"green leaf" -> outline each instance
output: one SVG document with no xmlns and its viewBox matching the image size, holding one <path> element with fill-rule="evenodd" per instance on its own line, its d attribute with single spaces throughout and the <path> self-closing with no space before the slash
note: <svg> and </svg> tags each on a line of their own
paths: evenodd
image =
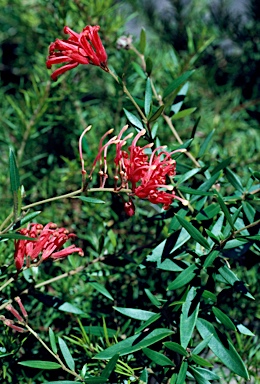
<svg viewBox="0 0 260 384">
<path fill-rule="evenodd" d="M 203 236 L 192 224 L 181 217 L 182 216 L 176 215 L 176 217 L 180 223 L 187 231 L 195 241 L 196 241 L 200 244 L 207 249 L 210 249 L 210 246 L 207 241 Z"/>
<path fill-rule="evenodd" d="M 153 323 L 158 320 L 161 316 L 161 315 L 162 314 L 158 313 L 152 316 L 139 327 L 135 330 L 135 333 L 139 333 L 150 326 Z"/>
<path fill-rule="evenodd" d="M 240 280 L 238 278 L 225 264 L 224 266 L 219 268 L 218 270 L 221 275 L 230 285 L 234 285 L 235 282 Z"/>
<path fill-rule="evenodd" d="M 96 282 L 89 282 L 88 284 L 98 291 L 99 292 L 106 297 L 111 300 L 115 300 L 114 299 L 106 288 L 102 285 Z"/>
<path fill-rule="evenodd" d="M 145 97 L 144 102 L 144 106 L 145 116 L 146 114 L 147 118 L 150 112 L 152 101 L 152 91 L 150 78 L 148 76 L 146 83 Z"/>
<path fill-rule="evenodd" d="M 197 173 L 201 171 L 201 168 L 195 168 L 191 170 L 177 178 L 176 176 L 177 184 L 177 185 L 182 184 L 184 182 L 189 179 Z"/>
<path fill-rule="evenodd" d="M 13 239 L 24 240 L 37 241 L 37 239 L 35 238 L 30 237 L 22 235 L 18 233 L 3 233 L 5 234 L 1 234 L 0 238 L 2 239 L 6 238 L 7 239 Z"/>
<path fill-rule="evenodd" d="M 210 384 L 210 382 L 205 378 L 204 377 L 201 373 L 197 371 L 197 369 L 193 367 L 189 367 L 190 370 L 192 374 L 196 380 L 196 383 L 201 384 Z"/>
<path fill-rule="evenodd" d="M 139 384 L 147 384 L 148 382 L 148 373 L 146 367 L 142 372 L 139 378 Z"/>
<path fill-rule="evenodd" d="M 161 302 L 151 293 L 149 289 L 146 289 L 144 290 L 146 294 L 152 303 L 153 304 L 157 307 L 160 307 L 161 306 Z"/>
<path fill-rule="evenodd" d="M 114 367 L 115 367 L 119 357 L 119 354 L 117 354 L 111 358 L 107 364 L 105 368 L 102 372 L 101 377 L 104 377 L 108 379 L 110 375 L 113 371 Z"/>
<path fill-rule="evenodd" d="M 156 111 L 149 119 L 148 121 L 151 122 L 155 121 L 163 112 L 164 110 L 164 105 L 161 105 Z"/>
<path fill-rule="evenodd" d="M 216 190 L 215 191 L 216 196 L 217 194 L 217 199 L 227 220 L 233 229 L 235 229 L 233 221 L 228 209 L 227 208 L 225 203 L 220 193 Z"/>
<path fill-rule="evenodd" d="M 181 118 L 183 118 L 193 113 L 197 108 L 188 108 L 186 109 L 181 111 L 175 114 L 170 118 L 173 120 L 177 120 Z"/>
<path fill-rule="evenodd" d="M 212 138 L 214 134 L 215 131 L 214 128 L 206 138 L 200 147 L 199 153 L 198 154 L 198 158 L 201 158 L 204 154 L 208 146 L 208 145 Z"/>
<path fill-rule="evenodd" d="M 190 316 L 188 316 L 189 310 L 191 306 L 192 301 L 195 297 L 196 295 L 196 291 L 194 287 L 192 287 L 188 293 L 186 297 L 185 303 L 182 306 L 182 313 L 180 319 L 180 338 L 181 344 L 184 349 L 186 349 L 192 336 L 192 335 L 198 315 L 199 307 L 199 303 L 196 308 Z"/>
<path fill-rule="evenodd" d="M 213 367 L 213 365 L 209 362 L 203 358 L 193 353 L 192 352 L 191 358 L 196 364 L 207 367 Z"/>
<path fill-rule="evenodd" d="M 225 169 L 230 163 L 232 159 L 232 157 L 230 157 L 221 162 L 215 167 L 214 168 L 211 172 L 212 176 L 213 175 L 217 173 L 223 169 Z"/>
<path fill-rule="evenodd" d="M 73 358 L 65 341 L 60 337 L 58 337 L 58 340 L 61 351 L 65 361 L 70 370 L 75 371 L 75 363 Z"/>
<path fill-rule="evenodd" d="M 178 374 L 176 384 L 184 384 L 185 382 L 186 375 L 188 366 L 188 363 L 184 361 L 183 361 L 181 365 L 180 370 Z"/>
<path fill-rule="evenodd" d="M 192 353 L 195 354 L 199 354 L 203 349 L 207 347 L 209 342 L 213 336 L 213 334 L 211 334 L 209 335 L 195 347 Z"/>
<path fill-rule="evenodd" d="M 183 356 L 187 356 L 188 354 L 188 353 L 185 348 L 184 348 L 179 344 L 175 342 L 164 342 L 163 344 L 169 349 L 174 351 L 178 353 Z"/>
<path fill-rule="evenodd" d="M 61 365 L 55 362 L 38 360 L 30 360 L 26 361 L 20 362 L 18 364 L 29 367 L 33 368 L 44 369 L 48 370 L 57 369 L 61 368 Z"/>
<path fill-rule="evenodd" d="M 88 384 L 102 384 L 107 382 L 107 378 L 104 378 L 100 376 L 98 377 L 85 377 L 85 383 Z M 75 384 L 75 382 L 73 383 Z"/>
<path fill-rule="evenodd" d="M 141 53 L 144 54 L 146 46 L 146 33 L 144 28 L 141 29 L 140 38 L 140 48 L 139 48 Z"/>
<path fill-rule="evenodd" d="M 226 168 L 226 176 L 228 180 L 232 185 L 235 189 L 243 193 L 244 191 L 244 189 L 241 182 L 240 178 L 232 171 L 228 168 Z"/>
<path fill-rule="evenodd" d="M 102 326 L 85 326 L 83 327 L 87 334 L 95 336 L 100 337 L 104 337 L 104 330 Z M 106 329 L 108 336 L 108 337 L 112 338 L 116 335 L 117 331 L 110 328 L 108 328 Z"/>
<path fill-rule="evenodd" d="M 161 353 L 155 351 L 148 348 L 143 348 L 142 350 L 145 355 L 155 363 L 158 365 L 163 366 L 174 366 L 174 363 L 166 356 Z"/>
<path fill-rule="evenodd" d="M 189 283 L 195 276 L 196 275 L 194 272 L 197 268 L 194 264 L 192 265 L 191 265 L 180 273 L 175 280 L 171 283 L 169 285 L 167 289 L 168 290 L 174 290 L 180 288 L 185 285 Z"/>
<path fill-rule="evenodd" d="M 30 222 L 36 218 L 42 211 L 37 211 L 29 213 L 20 220 L 20 225 L 21 227 L 27 223 Z"/>
<path fill-rule="evenodd" d="M 199 221 L 208 220 L 213 218 L 219 213 L 220 209 L 219 205 L 214 203 L 211 203 L 210 205 L 206 207 L 197 214 L 196 219 Z"/>
<path fill-rule="evenodd" d="M 177 373 L 174 373 L 171 377 L 169 384 L 176 384 L 177 376 L 178 376 Z M 182 381 L 181 384 L 185 382 L 183 381 Z"/>
<path fill-rule="evenodd" d="M 55 335 L 52 329 L 49 326 L 49 337 L 51 345 L 52 350 L 56 355 L 57 353 L 57 347 L 56 342 Z"/>
<path fill-rule="evenodd" d="M 19 174 L 14 153 L 12 149 L 10 147 L 9 152 L 9 165 L 10 177 L 11 189 L 12 193 L 17 193 L 20 186 L 20 181 Z"/>
<path fill-rule="evenodd" d="M 212 310 L 214 314 L 223 325 L 225 325 L 225 327 L 231 330 L 236 331 L 236 328 L 234 324 L 229 317 L 225 314 L 219 309 L 215 307 L 212 307 Z"/>
<path fill-rule="evenodd" d="M 148 335 L 140 342 L 134 345 L 133 344 L 136 339 L 141 335 L 140 333 L 126 339 L 116 344 L 97 354 L 94 358 L 97 359 L 109 359 L 118 353 L 121 356 L 127 355 L 135 352 L 156 343 L 161 340 L 173 334 L 174 332 L 166 329 L 160 328 L 154 330 Z"/>
<path fill-rule="evenodd" d="M 200 373 L 206 380 L 218 380 L 220 379 L 215 373 L 204 368 L 196 367 L 196 371 Z"/>
<path fill-rule="evenodd" d="M 152 317 L 152 316 L 156 314 L 153 312 L 142 310 L 130 308 L 117 307 L 113 307 L 114 309 L 124 315 L 137 320 L 141 320 L 145 321 Z"/>
<path fill-rule="evenodd" d="M 79 199 L 84 202 L 96 204 L 103 204 L 106 202 L 97 198 L 90 197 L 84 196 L 77 196 L 72 198 Z"/>
<path fill-rule="evenodd" d="M 213 302 L 217 302 L 217 296 L 211 292 L 207 290 L 204 290 L 202 294 L 202 297 L 205 299 L 207 299 Z"/>
<path fill-rule="evenodd" d="M 84 314 L 84 312 L 82 310 L 75 306 L 67 302 L 64 302 L 62 305 L 57 308 L 58 310 L 70 313 L 77 314 Z"/>
<path fill-rule="evenodd" d="M 164 91 L 163 96 L 163 98 L 166 98 L 168 96 L 189 78 L 194 72 L 194 70 L 191 70 L 184 73 L 179 77 L 174 80 Z"/>
<path fill-rule="evenodd" d="M 63 380 L 59 381 L 46 381 L 42 384 L 75 384 L 75 381 L 67 380 Z"/>
<path fill-rule="evenodd" d="M 151 58 L 149 57 L 148 56 L 145 60 L 146 64 L 146 71 L 148 76 L 150 76 L 152 72 L 153 67 L 153 63 Z"/>
<path fill-rule="evenodd" d="M 212 192 L 205 192 L 193 189 L 188 187 L 182 186 L 178 186 L 178 190 L 179 190 L 183 193 L 191 194 L 191 195 L 208 196 L 212 196 L 215 194 Z"/>
<path fill-rule="evenodd" d="M 135 62 L 132 62 L 132 65 L 134 69 L 139 75 L 142 79 L 146 80 L 146 76 L 143 70 L 140 65 Z"/>
<path fill-rule="evenodd" d="M 223 363 L 228 368 L 235 373 L 248 380 L 249 376 L 245 366 L 241 358 L 229 340 L 227 340 L 229 347 L 228 349 L 224 347 L 217 334 L 212 324 L 207 321 L 203 319 L 198 319 L 196 326 L 199 332 L 204 339 L 210 335 L 214 334 L 208 344 L 210 348 L 213 352 Z"/>
<path fill-rule="evenodd" d="M 212 265 L 214 261 L 219 254 L 219 251 L 215 250 L 213 251 L 209 254 L 205 260 L 204 264 L 203 265 L 204 268 L 207 268 Z"/>
<path fill-rule="evenodd" d="M 238 329 L 240 333 L 250 336 L 254 336 L 256 335 L 249 330 L 249 329 L 242 324 L 238 324 L 240 325 L 237 325 L 237 329 Z"/>
<path fill-rule="evenodd" d="M 135 115 L 128 111 L 124 108 L 123 109 L 125 114 L 130 123 L 135 126 L 141 130 L 144 128 L 142 123 Z"/>
<path fill-rule="evenodd" d="M 252 223 L 254 220 L 256 212 L 254 208 L 246 201 L 242 201 L 242 204 L 243 210 L 249 222 Z"/>
</svg>

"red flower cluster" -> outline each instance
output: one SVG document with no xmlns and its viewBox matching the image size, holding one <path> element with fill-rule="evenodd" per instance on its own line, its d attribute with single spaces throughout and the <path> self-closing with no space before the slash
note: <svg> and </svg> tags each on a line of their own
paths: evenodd
<svg viewBox="0 0 260 384">
<path fill-rule="evenodd" d="M 142 130 L 137 134 L 132 143 L 128 148 L 129 152 L 122 151 L 122 145 L 126 142 L 121 140 L 117 145 L 117 152 L 115 162 L 120 169 L 119 173 L 121 178 L 121 188 L 126 186 L 130 182 L 132 185 L 132 194 L 142 199 L 146 199 L 155 204 L 162 203 L 165 210 L 169 209 L 170 205 L 175 197 L 177 200 L 174 192 L 168 193 L 162 190 L 161 188 L 172 191 L 173 187 L 166 184 L 166 176 L 175 176 L 176 162 L 171 158 L 172 152 L 168 153 L 160 150 L 165 147 L 159 147 L 154 150 L 150 156 L 146 155 L 144 150 L 152 146 L 149 144 L 143 147 L 137 146 L 136 144 L 139 138 L 145 134 L 145 130 Z"/>
<path fill-rule="evenodd" d="M 56 224 L 52 223 L 49 223 L 45 226 L 36 223 L 32 223 L 26 228 L 20 230 L 20 234 L 36 239 L 35 241 L 31 240 L 15 240 L 15 251 L 14 258 L 16 267 L 18 272 L 23 266 L 25 257 L 28 267 L 32 262 L 37 265 L 50 258 L 53 259 L 62 259 L 73 253 L 77 253 L 82 256 L 84 255 L 82 249 L 72 245 L 62 249 L 61 248 L 69 239 L 77 237 L 64 228 L 58 228 Z"/>
<path fill-rule="evenodd" d="M 53 80 L 56 80 L 58 76 L 71 69 L 74 68 L 80 64 L 90 64 L 101 67 L 103 70 L 108 71 L 107 64 L 107 55 L 104 47 L 98 34 L 100 27 L 98 26 L 86 26 L 80 34 L 76 33 L 68 27 L 64 26 L 64 33 L 69 35 L 68 40 L 62 40 L 58 39 L 50 45 L 48 58 L 45 65 L 50 69 L 55 64 L 68 63 L 53 72 L 51 76 Z"/>
<path fill-rule="evenodd" d="M 127 124 L 122 129 L 118 135 L 113 137 L 105 144 L 102 144 L 106 136 L 112 132 L 112 130 L 108 131 L 100 140 L 98 154 L 95 159 L 89 177 L 91 178 L 95 167 L 98 161 L 100 164 L 100 188 L 104 188 L 106 181 L 108 177 L 107 172 L 107 153 L 108 147 L 115 143 L 116 147 L 116 155 L 114 161 L 116 165 L 116 172 L 114 176 L 115 184 L 114 191 L 119 192 L 123 189 L 130 189 L 129 196 L 136 196 L 142 199 L 147 199 L 154 204 L 163 204 L 163 209 L 168 210 L 174 199 L 180 200 L 185 205 L 187 205 L 187 201 L 176 196 L 171 185 L 167 185 L 167 177 L 174 177 L 176 170 L 176 161 L 171 158 L 172 154 L 176 152 L 181 152 L 186 151 L 182 149 L 167 153 L 162 146 L 157 148 L 149 155 L 145 153 L 145 149 L 151 148 L 153 144 L 148 144 L 142 147 L 136 145 L 141 136 L 145 135 L 145 129 L 141 130 L 135 137 L 132 142 L 127 151 L 122 150 L 127 140 L 133 136 L 132 132 L 122 139 L 123 134 L 128 128 Z M 126 213 L 130 216 L 135 215 L 134 202 L 130 199 L 124 206 Z M 82 173 L 85 174 L 81 143 L 84 133 L 88 131 L 91 127 L 88 127 L 81 136 L 80 143 L 80 155 L 82 163 Z M 120 185 L 117 184 L 120 180 Z"/>
</svg>

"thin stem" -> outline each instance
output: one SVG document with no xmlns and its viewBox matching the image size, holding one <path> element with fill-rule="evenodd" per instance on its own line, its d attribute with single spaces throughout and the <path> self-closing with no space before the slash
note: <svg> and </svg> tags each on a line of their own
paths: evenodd
<svg viewBox="0 0 260 384">
<path fill-rule="evenodd" d="M 14 279 L 12 276 L 10 279 L 5 282 L 1 287 L 0 285 L 0 291 L 4 289 L 5 287 L 14 281 Z"/>
<path fill-rule="evenodd" d="M 51 355 L 58 361 L 61 366 L 62 369 L 74 376 L 83 381 L 83 378 L 74 371 L 71 370 L 66 367 L 63 362 L 58 355 L 54 353 L 33 329 L 27 324 L 23 322 L 21 324 L 36 338 Z"/>
<path fill-rule="evenodd" d="M 108 73 L 115 79 L 118 84 L 122 85 L 123 90 L 124 92 L 129 98 L 135 107 L 142 118 L 145 124 L 147 123 L 147 119 L 145 115 L 138 105 L 135 101 L 131 94 L 128 90 L 126 86 L 123 82 L 120 82 L 118 78 L 113 72 L 109 70 Z"/>
<path fill-rule="evenodd" d="M 253 227 L 259 224 L 260 224 L 260 220 L 258 220 L 254 222 L 242 228 L 241 228 L 233 233 L 235 235 L 241 232 L 246 229 Z"/>
<path fill-rule="evenodd" d="M 171 118 L 163 113 L 162 114 L 162 115 L 164 119 L 168 125 L 177 141 L 180 143 L 178 144 L 183 144 L 183 142 L 177 132 L 175 128 L 172 123 Z M 199 163 L 197 161 L 189 151 L 185 152 L 186 156 L 190 158 L 190 159 L 194 164 L 197 168 L 199 168 L 201 167 Z M 163 105 L 162 101 L 161 104 L 162 105 Z"/>
</svg>

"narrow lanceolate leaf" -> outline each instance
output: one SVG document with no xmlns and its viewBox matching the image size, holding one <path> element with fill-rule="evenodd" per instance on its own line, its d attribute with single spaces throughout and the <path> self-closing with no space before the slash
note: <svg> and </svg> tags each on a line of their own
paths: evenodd
<svg viewBox="0 0 260 384">
<path fill-rule="evenodd" d="M 117 354 L 111 358 L 107 364 L 101 375 L 101 377 L 103 377 L 108 379 L 114 368 L 115 367 L 119 357 L 119 354 Z"/>
<path fill-rule="evenodd" d="M 139 48 L 141 53 L 144 54 L 146 46 L 146 36 L 145 29 L 143 28 L 141 29 L 140 38 L 140 48 Z"/>
<path fill-rule="evenodd" d="M 213 336 L 213 334 L 209 334 L 208 337 L 207 337 L 197 345 L 193 351 L 193 354 L 198 354 L 204 350 L 208 345 L 208 344 Z"/>
<path fill-rule="evenodd" d="M 115 354 L 119 354 L 122 356 L 130 354 L 140 350 L 154 344 L 163 339 L 173 334 L 173 332 L 167 329 L 159 328 L 154 330 L 148 335 L 140 342 L 134 345 L 135 340 L 140 337 L 141 333 L 137 334 L 122 341 L 116 344 L 97 354 L 94 358 L 97 359 L 108 359 L 112 358 Z"/>
<path fill-rule="evenodd" d="M 63 339 L 59 337 L 58 340 L 61 351 L 65 361 L 68 367 L 73 371 L 75 370 L 75 363 L 73 358 L 71 354 L 67 345 Z"/>
<path fill-rule="evenodd" d="M 149 289 L 145 289 L 145 292 L 148 297 L 152 303 L 153 304 L 158 307 L 162 306 L 161 305 L 161 302 L 151 293 Z"/>
<path fill-rule="evenodd" d="M 244 189 L 241 182 L 240 178 L 232 171 L 228 168 L 226 168 L 226 176 L 228 180 L 232 185 L 235 189 L 241 192 L 244 192 Z"/>
<path fill-rule="evenodd" d="M 178 353 L 183 356 L 187 356 L 188 354 L 188 353 L 185 348 L 184 348 L 179 344 L 175 342 L 164 342 L 163 344 L 169 349 L 174 351 Z"/>
<path fill-rule="evenodd" d="M 192 195 L 207 196 L 211 196 L 215 193 L 211 192 L 205 192 L 197 190 L 184 186 L 178 186 L 178 190 L 179 190 L 183 193 L 191 194 Z"/>
<path fill-rule="evenodd" d="M 245 366 L 241 358 L 229 340 L 227 340 L 229 347 L 227 348 L 223 345 L 217 334 L 213 325 L 207 321 L 203 319 L 198 319 L 196 325 L 197 328 L 200 334 L 204 339 L 208 337 L 212 334 L 214 334 L 208 344 L 213 353 L 222 361 L 225 366 L 235 373 L 247 380 L 249 379 L 249 376 Z"/>
<path fill-rule="evenodd" d="M 197 371 L 197 368 L 191 367 L 189 367 L 190 370 L 192 374 L 196 380 L 196 383 L 201 384 L 211 384 L 201 373 Z"/>
<path fill-rule="evenodd" d="M 49 337 L 52 350 L 56 355 L 57 353 L 57 347 L 56 342 L 55 335 L 52 329 L 50 327 L 49 329 Z"/>
<path fill-rule="evenodd" d="M 194 299 L 196 295 L 197 294 L 193 286 L 188 293 L 185 302 L 182 306 L 182 313 L 180 319 L 180 338 L 181 344 L 184 349 L 186 349 L 190 341 L 195 325 L 198 315 L 199 307 L 199 303 L 193 313 L 189 316 L 189 312 L 193 298 Z"/>
<path fill-rule="evenodd" d="M 194 272 L 197 268 L 194 264 L 192 265 L 191 265 L 180 273 L 175 280 L 171 283 L 169 285 L 167 289 L 168 290 L 174 290 L 180 288 L 185 285 L 189 283 L 195 276 L 196 275 Z"/>
<path fill-rule="evenodd" d="M 144 101 L 144 105 L 145 115 L 148 116 L 150 112 L 152 100 L 152 91 L 150 78 L 148 76 L 146 83 L 145 97 Z"/>
<path fill-rule="evenodd" d="M 238 324 L 240 325 L 237 325 L 237 329 L 238 329 L 240 333 L 250 336 L 254 336 L 256 335 L 249 330 L 249 329 L 242 324 Z"/>
<path fill-rule="evenodd" d="M 55 362 L 38 360 L 32 360 L 34 361 L 29 360 L 27 361 L 19 362 L 18 364 L 29 367 L 33 368 L 44 369 L 48 370 L 57 369 L 61 368 L 61 365 Z"/>
<path fill-rule="evenodd" d="M 102 285 L 96 282 L 89 282 L 88 284 L 90 285 L 99 292 L 106 297 L 111 300 L 114 300 L 112 296 L 106 288 Z"/>
<path fill-rule="evenodd" d="M 63 381 L 51 381 L 45 382 L 42 384 L 75 384 L 75 381 L 65 380 L 61 380 Z"/>
<path fill-rule="evenodd" d="M 184 384 L 185 382 L 186 375 L 188 366 L 188 363 L 184 361 L 183 361 L 181 365 L 180 371 L 179 371 L 177 379 L 176 384 Z"/>
<path fill-rule="evenodd" d="M 191 356 L 191 358 L 196 364 L 207 367 L 213 367 L 213 365 L 209 362 L 203 358 L 193 353 Z"/>
<path fill-rule="evenodd" d="M 174 366 L 174 363 L 166 356 L 161 353 L 155 351 L 148 348 L 143 348 L 142 350 L 145 355 L 150 359 L 157 364 L 161 366 Z"/>
<path fill-rule="evenodd" d="M 161 105 L 156 111 L 149 119 L 149 122 L 153 122 L 154 121 L 162 114 L 164 109 L 164 105 Z"/>
<path fill-rule="evenodd" d="M 137 309 L 120 307 L 113 307 L 115 310 L 126 316 L 133 318 L 137 320 L 143 320 L 145 321 L 152 317 L 156 313 L 149 311 L 141 310 Z"/>
<path fill-rule="evenodd" d="M 182 226 L 185 228 L 192 238 L 200 244 L 207 249 L 210 249 L 210 246 L 207 241 L 199 231 L 190 223 L 177 214 L 176 217 Z"/>
<path fill-rule="evenodd" d="M 20 186 L 20 181 L 19 174 L 14 153 L 12 149 L 10 147 L 9 154 L 9 165 L 10 177 L 11 189 L 12 193 L 17 193 Z"/>
<path fill-rule="evenodd" d="M 37 241 L 37 239 L 22 235 L 18 233 L 5 233 L 0 236 L 0 238 L 5 239 L 3 238 L 10 239 L 15 239 L 24 240 Z"/>
<path fill-rule="evenodd" d="M 215 192 L 216 196 L 217 194 L 217 199 L 226 218 L 229 223 L 233 229 L 235 229 L 233 221 L 228 209 L 222 197 L 218 191 L 216 189 Z"/>
<path fill-rule="evenodd" d="M 163 96 L 163 98 L 167 97 L 169 95 L 188 79 L 194 72 L 194 70 L 192 70 L 184 73 L 179 77 L 172 82 L 164 91 Z"/>
<path fill-rule="evenodd" d="M 106 202 L 100 199 L 86 196 L 77 196 L 72 198 L 79 199 L 84 202 L 88 203 L 99 204 L 103 204 Z"/>
<path fill-rule="evenodd" d="M 209 135 L 208 135 L 204 141 L 201 146 L 198 154 L 198 158 L 201 158 L 204 154 L 214 134 L 215 130 L 212 130 Z"/>
<path fill-rule="evenodd" d="M 181 118 L 183 118 L 189 115 L 194 112 L 197 108 L 189 108 L 187 109 L 186 109 L 174 114 L 171 118 L 173 120 L 177 120 Z"/>
<path fill-rule="evenodd" d="M 123 108 L 125 114 L 130 123 L 141 130 L 142 129 L 144 128 L 142 123 L 135 115 Z"/>
<path fill-rule="evenodd" d="M 227 328 L 231 330 L 236 331 L 236 327 L 230 318 L 219 309 L 215 307 L 212 307 L 213 312 L 214 314 L 221 323 Z"/>
<path fill-rule="evenodd" d="M 68 302 L 65 302 L 57 308 L 58 310 L 71 313 L 76 314 L 84 314 L 84 312 L 80 309 L 74 305 Z"/>
</svg>

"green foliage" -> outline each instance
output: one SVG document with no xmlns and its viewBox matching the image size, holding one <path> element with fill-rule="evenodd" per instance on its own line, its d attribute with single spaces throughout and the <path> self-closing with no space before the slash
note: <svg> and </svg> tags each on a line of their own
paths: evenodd
<svg viewBox="0 0 260 384">
<path fill-rule="evenodd" d="M 16 323 L 25 332 L 16 332 L 1 320 L 0 359 L 0 381 L 7 384 L 12 382 L 45 383 L 148 383 L 152 381 L 170 384 L 225 382 L 257 379 L 259 367 L 259 301 L 258 283 L 259 263 L 259 181 L 258 154 L 260 143 L 257 133 L 256 92 L 257 79 L 252 69 L 251 96 L 245 95 L 245 88 L 237 80 L 234 68 L 239 68 L 242 74 L 250 74 L 250 61 L 257 63 L 253 30 L 260 23 L 244 24 L 239 31 L 245 62 L 227 58 L 229 71 L 223 62 L 221 68 L 219 42 L 227 34 L 237 37 L 235 30 L 215 22 L 204 26 L 205 10 L 211 9 L 208 1 L 194 0 L 184 13 L 180 1 L 172 2 L 175 21 L 165 20 L 145 2 L 132 0 L 122 4 L 113 0 L 53 1 L 22 2 L 17 0 L 2 1 L 0 42 L 3 62 L 0 96 L 2 101 L 0 144 L 1 187 L 0 264 L 1 315 L 8 319 L 13 316 L 5 307 L 12 299 L 12 306 L 19 309 L 14 297 L 20 296 L 29 315 L 28 320 Z M 130 125 L 129 132 L 135 133 L 145 128 L 146 132 L 142 139 L 148 155 L 157 147 L 168 145 L 161 151 L 187 150 L 171 154 L 176 164 L 176 174 L 167 180 L 177 197 L 166 212 L 158 205 L 131 195 L 137 210 L 131 218 L 124 213 L 125 193 L 112 193 L 114 182 L 112 171 L 108 173 L 109 193 L 99 189 L 98 170 L 84 186 L 84 179 L 92 170 L 102 135 L 113 126 L 115 136 L 126 123 Z M 66 24 L 79 33 L 86 24 L 100 25 L 100 36 L 108 54 L 108 65 L 114 77 L 92 65 L 76 67 L 51 83 L 45 64 L 49 44 L 57 38 L 66 39 L 61 31 Z M 18 232 L 33 222 L 44 223 L 53 222 L 70 229 L 77 235 L 76 244 L 84 250 L 84 258 L 74 254 L 55 263 L 50 259 L 38 266 L 16 272 L 13 261 L 14 241 L 33 239 Z M 132 24 L 138 10 L 140 17 L 141 31 L 126 50 L 116 48 L 116 41 L 127 29 L 134 36 Z M 81 141 L 86 175 L 81 173 L 77 141 L 88 124 L 93 126 Z M 109 148 L 105 159 L 113 171 L 115 165 Z M 225 85 L 220 86 L 219 78 L 230 73 Z M 218 68 L 212 64 L 212 57 L 217 57 Z M 94 186 L 96 193 L 85 192 Z"/>
</svg>

